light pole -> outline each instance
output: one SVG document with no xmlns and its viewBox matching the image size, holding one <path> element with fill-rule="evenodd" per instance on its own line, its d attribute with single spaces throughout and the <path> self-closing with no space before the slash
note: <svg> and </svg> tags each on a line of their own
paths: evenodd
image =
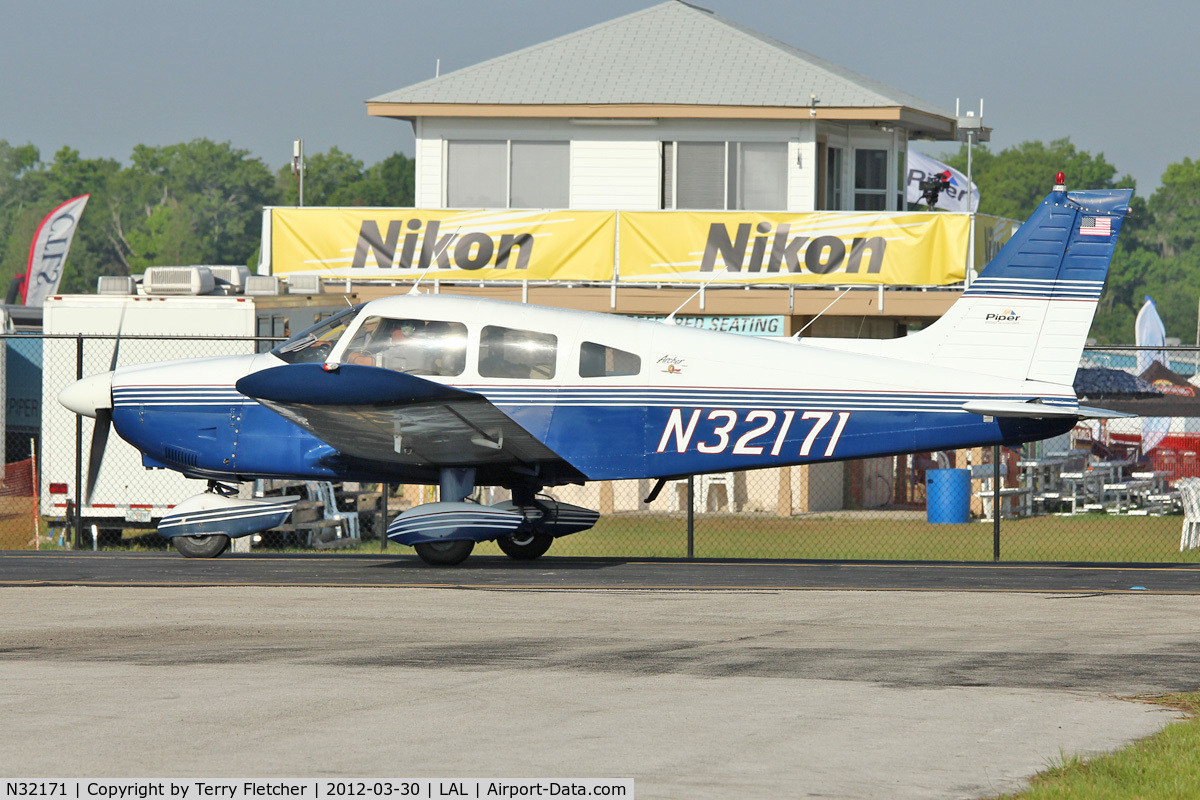
<svg viewBox="0 0 1200 800">
<path fill-rule="evenodd" d="M 965 139 L 968 145 L 967 186 L 969 218 L 969 232 L 967 262 L 965 272 L 965 285 L 969 287 L 975 260 L 975 238 L 976 208 L 973 202 L 973 147 L 976 142 L 984 142 L 990 140 L 990 130 L 983 126 L 983 102 L 981 98 L 978 117 L 974 111 L 968 111 L 964 117 L 959 115 L 958 101 L 956 99 L 956 111 L 958 135 L 960 139 Z"/>
<path fill-rule="evenodd" d="M 304 179 L 305 165 L 304 158 L 303 139 L 294 140 L 293 149 L 292 170 L 298 181 L 298 205 L 303 208 L 304 202 Z"/>
</svg>

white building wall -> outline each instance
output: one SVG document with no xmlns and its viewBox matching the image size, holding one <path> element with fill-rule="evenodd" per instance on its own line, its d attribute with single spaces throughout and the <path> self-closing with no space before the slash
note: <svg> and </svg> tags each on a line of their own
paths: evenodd
<svg viewBox="0 0 1200 800">
<path fill-rule="evenodd" d="M 798 136 L 789 142 L 788 155 L 788 168 L 789 172 L 787 202 L 787 210 L 796 213 L 814 211 L 816 206 L 815 202 L 817 174 L 817 152 L 814 126 L 805 126 Z"/>
<path fill-rule="evenodd" d="M 444 151 L 443 140 L 439 138 L 428 139 L 417 137 L 415 143 L 414 205 L 419 208 L 442 208 L 444 204 L 443 184 L 444 180 Z"/>
<path fill-rule="evenodd" d="M 658 210 L 661 205 L 661 147 L 657 140 L 618 141 L 614 140 L 576 140 L 571 143 L 571 179 L 570 208 L 578 209 Z"/>
<path fill-rule="evenodd" d="M 418 207 L 437 208 L 444 207 L 445 140 L 486 140 L 571 141 L 570 204 L 571 208 L 645 210 L 661 207 L 661 141 L 750 141 L 787 143 L 788 211 L 811 211 L 814 204 L 816 173 L 816 124 L 809 120 L 658 120 L 652 124 L 580 123 L 566 119 L 454 118 L 421 118 L 415 127 L 417 160 L 415 202 Z"/>
</svg>

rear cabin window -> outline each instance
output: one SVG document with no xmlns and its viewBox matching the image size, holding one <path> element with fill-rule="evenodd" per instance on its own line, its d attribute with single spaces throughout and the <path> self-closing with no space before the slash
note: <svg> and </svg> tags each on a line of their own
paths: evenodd
<svg viewBox="0 0 1200 800">
<path fill-rule="evenodd" d="M 345 363 L 379 367 L 417 375 L 436 376 L 458 376 L 465 370 L 467 331 L 462 323 L 403 318 L 389 318 L 373 316 L 365 320 L 348 346 L 341 360 Z"/>
<path fill-rule="evenodd" d="M 583 342 L 580 350 L 579 375 L 584 378 L 638 375 L 640 371 L 640 357 L 632 353 L 592 342 Z"/>
<path fill-rule="evenodd" d="M 481 377 L 491 377 L 548 380 L 555 376 L 557 337 L 550 334 L 487 325 L 481 332 L 478 370 Z"/>
</svg>

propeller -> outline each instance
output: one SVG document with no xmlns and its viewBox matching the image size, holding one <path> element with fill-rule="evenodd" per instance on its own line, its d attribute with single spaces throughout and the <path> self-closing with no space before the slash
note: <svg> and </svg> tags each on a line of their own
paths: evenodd
<svg viewBox="0 0 1200 800">
<path fill-rule="evenodd" d="M 112 421 L 112 408 L 97 409 L 90 448 L 86 481 L 85 500 L 85 505 L 90 506 L 96 482 L 102 462 Z"/>
<path fill-rule="evenodd" d="M 96 407 L 95 419 L 89 453 L 87 476 L 85 485 L 84 504 L 90 507 L 95 486 L 102 464 L 104 454 L 112 424 L 112 405 L 110 392 L 110 399 L 107 407 Z M 110 375 L 117 368 L 125 310 L 122 306 L 109 369 Z"/>
</svg>

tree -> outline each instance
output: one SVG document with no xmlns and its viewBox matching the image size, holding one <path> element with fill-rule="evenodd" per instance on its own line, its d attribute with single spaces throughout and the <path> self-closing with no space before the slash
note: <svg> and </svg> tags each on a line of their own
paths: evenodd
<svg viewBox="0 0 1200 800">
<path fill-rule="evenodd" d="M 7 229 L 3 252 L 3 279 L 6 287 L 12 276 L 26 270 L 30 243 L 38 225 L 47 213 L 64 201 L 78 195 L 91 194 L 91 199 L 75 233 L 60 285 L 63 292 L 94 291 L 97 276 L 104 274 L 113 257 L 104 232 L 104 215 L 95 213 L 96 206 L 102 208 L 107 201 L 108 187 L 121 168 L 117 161 L 109 159 L 83 159 L 76 149 L 62 147 L 49 165 L 40 162 L 36 149 L 30 147 L 15 159 L 22 165 L 14 192 L 20 200 Z"/>
<path fill-rule="evenodd" d="M 315 155 L 307 160 L 304 185 L 304 205 L 395 207 L 408 207 L 413 205 L 414 191 L 415 163 L 402 153 L 397 153 L 364 170 L 361 162 L 333 147 L 328 153 Z M 298 205 L 298 185 L 289 164 L 276 171 L 276 183 L 285 205 Z"/>
<path fill-rule="evenodd" d="M 1185 157 L 1182 161 L 1168 166 L 1162 177 L 1162 186 L 1151 196 L 1148 206 L 1149 215 L 1153 221 L 1153 233 L 1148 243 L 1156 247 L 1165 258 L 1172 258 L 1194 248 L 1200 240 L 1200 162 Z"/>
<path fill-rule="evenodd" d="M 1069 187 L 1094 189 L 1115 188 L 1135 188 L 1135 182 L 1128 174 L 1115 182 L 1116 168 L 1105 160 L 1103 154 L 1095 156 L 1076 149 L 1068 138 L 1051 141 L 1048 146 L 1039 141 L 1027 141 L 993 155 L 986 146 L 975 148 L 972 163 L 972 179 L 980 189 L 980 212 L 1021 220 L 1029 216 L 1048 192 L 1056 173 L 1062 171 L 1066 174 Z M 963 143 L 957 153 L 942 157 L 947 164 L 966 172 L 967 146 Z"/>
<path fill-rule="evenodd" d="M 25 272 L 30 241 L 39 222 L 54 207 L 71 197 L 86 193 L 92 195 L 72 244 L 61 285 L 63 292 L 94 292 L 98 275 L 139 273 L 153 264 L 252 264 L 260 241 L 262 207 L 297 202 L 295 181 L 287 167 L 274 176 L 262 161 L 229 144 L 200 139 L 161 147 L 138 145 L 133 150 L 128 168 L 111 159 L 83 159 L 76 150 L 64 146 L 47 165 L 33 145 L 14 146 L 0 139 L 0 275 L 5 287 L 13 275 Z M 412 160 L 398 153 L 366 169 L 361 162 L 335 147 L 310 159 L 305 188 L 306 203 L 328 205 L 408 206 L 413 202 L 414 170 Z"/>
<path fill-rule="evenodd" d="M 248 151 L 233 148 L 231 144 L 199 139 L 186 143 L 161 147 L 135 146 L 130 168 L 121 175 L 118 191 L 110 208 L 110 236 L 127 272 L 138 272 L 155 263 L 248 264 L 259 244 L 262 206 L 278 203 L 279 193 L 268 167 L 259 159 L 250 157 Z"/>
</svg>

